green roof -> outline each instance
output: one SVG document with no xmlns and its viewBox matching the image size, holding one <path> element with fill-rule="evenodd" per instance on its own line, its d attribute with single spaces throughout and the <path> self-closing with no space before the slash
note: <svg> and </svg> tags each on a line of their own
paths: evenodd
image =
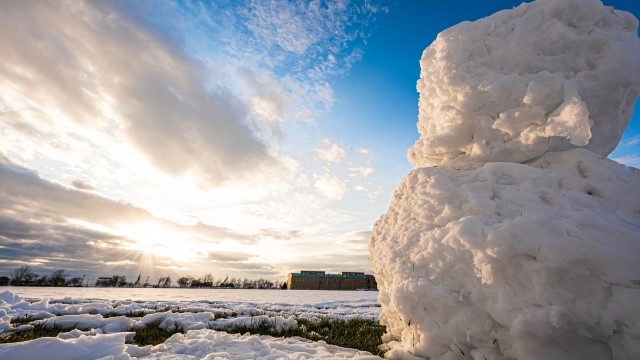
<svg viewBox="0 0 640 360">
<path fill-rule="evenodd" d="M 337 274 L 319 274 L 321 273 L 311 274 L 291 273 L 292 278 L 293 277 L 315 278 L 357 278 L 364 279 L 366 275 L 362 274 L 343 274 L 345 275 Z"/>
</svg>

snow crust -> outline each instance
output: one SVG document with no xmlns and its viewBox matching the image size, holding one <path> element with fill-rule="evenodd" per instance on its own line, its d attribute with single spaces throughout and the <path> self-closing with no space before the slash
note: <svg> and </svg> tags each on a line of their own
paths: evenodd
<svg viewBox="0 0 640 360">
<path fill-rule="evenodd" d="M 11 291 L 0 292 L 0 333 L 27 331 L 37 325 L 71 327 L 76 329 L 61 333 L 55 338 L 42 338 L 25 342 L 0 345 L 0 359 L 14 360 L 50 358 L 50 353 L 61 359 L 300 359 L 358 359 L 362 360 L 381 359 L 366 352 L 329 345 L 322 341 L 315 342 L 300 338 L 278 338 L 245 334 L 232 335 L 224 332 L 238 325 L 256 326 L 266 324 L 279 331 L 298 328 L 297 318 L 305 318 L 312 321 L 324 318 L 346 319 L 357 318 L 378 320 L 380 308 L 372 292 L 327 292 L 320 294 L 313 292 L 270 291 L 267 298 L 264 290 L 256 291 L 181 291 L 181 297 L 192 297 L 188 300 L 150 300 L 150 298 L 175 298 L 175 288 L 159 292 L 149 289 L 145 292 L 147 300 L 134 301 L 130 299 L 106 300 L 79 297 L 51 298 L 33 298 L 34 293 L 40 295 L 44 292 L 66 294 L 70 292 L 91 295 L 104 291 L 112 295 L 120 290 L 131 293 L 136 289 L 120 289 L 12 288 L 22 293 L 23 297 Z M 149 326 L 156 326 L 166 329 L 179 329 L 187 333 L 175 335 L 160 345 L 143 347 L 125 343 L 133 338 L 135 330 Z M 14 327 L 10 321 L 27 315 L 40 320 Z M 221 294 L 226 300 L 196 300 L 203 297 L 216 298 L 212 294 Z M 256 303 L 241 300 L 244 298 L 257 298 L 259 293 L 260 301 Z"/>
<path fill-rule="evenodd" d="M 471 353 L 474 359 L 629 359 L 640 358 L 640 265 L 640 170 L 622 166 L 587 150 L 576 149 L 565 152 L 547 153 L 532 163 L 480 163 L 454 167 L 416 169 L 405 178 L 396 191 L 388 212 L 376 223 L 370 244 L 371 256 L 380 290 L 381 320 L 400 347 L 420 356 L 449 359 L 456 354 Z"/>
<path fill-rule="evenodd" d="M 637 36 L 638 22 L 631 14 L 603 6 L 599 0 L 540 0 L 473 22 L 462 23 L 445 31 L 422 53 L 418 126 L 420 138 L 407 154 L 414 169 L 398 186 L 387 211 L 374 225 L 369 245 L 370 257 L 380 291 L 381 323 L 387 326 L 387 358 L 471 359 L 480 360 L 640 359 L 640 171 L 604 158 L 617 144 L 628 123 L 640 86 L 640 41 Z"/>
<path fill-rule="evenodd" d="M 451 161 L 500 161 L 523 162 L 537 157 L 546 151 L 567 150 L 574 147 L 583 147 L 605 157 L 616 147 L 631 117 L 634 103 L 640 88 L 640 41 L 637 37 L 638 21 L 632 14 L 605 6 L 598 0 L 539 0 L 532 3 L 524 3 L 513 10 L 503 11 L 481 20 L 461 23 L 440 33 L 435 41 L 425 49 L 420 62 L 421 72 L 417 87 L 420 94 L 418 128 L 420 137 L 407 154 L 414 168 L 439 165 Z"/>
<path fill-rule="evenodd" d="M 140 347 L 136 345 L 125 344 L 126 333 L 85 335 L 70 339 L 50 338 L 41 338 L 30 341 L 0 346 L 0 358 L 14 360 L 48 359 L 50 354 L 55 354 L 56 358 L 68 360 L 106 359 L 118 360 L 141 359 L 149 360 L 154 359 L 172 360 L 197 359 L 209 360 L 228 359 L 295 359 L 299 360 L 312 359 L 348 359 L 369 360 L 380 359 L 380 357 L 350 349 L 329 345 L 322 341 L 314 342 L 299 338 L 277 338 L 266 336 L 232 334 L 211 330 L 191 330 L 183 334 L 175 334 L 161 345 Z"/>
</svg>

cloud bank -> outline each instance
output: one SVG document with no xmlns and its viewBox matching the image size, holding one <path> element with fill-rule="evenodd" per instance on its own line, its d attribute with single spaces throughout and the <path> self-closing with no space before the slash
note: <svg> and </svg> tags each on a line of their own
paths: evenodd
<svg viewBox="0 0 640 360">
<path fill-rule="evenodd" d="M 255 135 L 247 118 L 248 109 L 241 101 L 222 86 L 213 88 L 202 83 L 203 69 L 179 51 L 159 41 L 143 29 L 125 21 L 118 13 L 93 2 L 63 2 L 48 3 L 25 1 L 4 4 L 0 17 L 0 31 L 10 35 L 0 39 L 4 59 L 0 67 L 4 84 L 0 89 L 0 103 L 3 107 L 2 117 L 17 131 L 41 137 L 44 141 L 57 135 L 59 127 L 51 125 L 58 123 L 121 136 L 156 167 L 173 176 L 193 174 L 207 183 L 219 184 L 231 178 L 246 176 L 266 165 L 274 165 L 276 161 L 263 142 Z"/>
</svg>

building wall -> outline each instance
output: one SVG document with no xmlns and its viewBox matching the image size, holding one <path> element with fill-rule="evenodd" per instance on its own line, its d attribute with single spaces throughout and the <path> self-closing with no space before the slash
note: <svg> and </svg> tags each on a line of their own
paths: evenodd
<svg viewBox="0 0 640 360">
<path fill-rule="evenodd" d="M 289 273 L 287 283 L 288 289 L 295 290 L 355 290 L 363 288 L 372 289 L 376 289 L 375 278 L 371 275 L 348 273 L 343 273 L 348 275 L 324 274 L 311 274 L 307 272 L 306 274 L 294 273 Z"/>
</svg>

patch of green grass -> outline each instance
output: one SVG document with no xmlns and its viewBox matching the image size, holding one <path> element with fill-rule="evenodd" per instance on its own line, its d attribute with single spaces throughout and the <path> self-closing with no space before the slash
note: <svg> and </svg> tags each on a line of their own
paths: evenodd
<svg viewBox="0 0 640 360">
<path fill-rule="evenodd" d="M 214 315 L 214 320 L 220 319 L 223 318 L 233 318 L 238 316 L 238 313 L 234 311 L 229 311 L 231 312 L 215 312 Z"/>
<path fill-rule="evenodd" d="M 242 334 L 247 333 L 280 337 L 291 337 L 296 336 L 306 338 L 314 341 L 323 340 L 329 344 L 350 348 L 367 351 L 373 354 L 382 356 L 384 351 L 379 348 L 382 343 L 381 338 L 385 331 L 385 327 L 373 321 L 358 319 L 345 320 L 337 319 L 322 319 L 318 321 L 313 321 L 305 319 L 297 319 L 299 326 L 295 329 L 289 329 L 281 331 L 277 331 L 269 324 L 265 321 L 258 322 L 254 324 L 244 325 L 238 325 L 223 330 L 229 333 L 237 333 Z"/>
<path fill-rule="evenodd" d="M 148 314 L 154 313 L 156 311 L 150 311 L 138 310 L 136 311 L 132 311 L 123 313 L 111 312 L 107 313 L 103 315 L 102 314 L 103 318 L 108 318 L 120 316 L 131 317 L 141 318 Z"/>
<path fill-rule="evenodd" d="M 343 320 L 337 319 L 322 319 L 317 322 L 302 319 L 298 319 L 299 325 L 304 325 L 309 333 L 312 331 L 322 336 L 322 340 L 330 344 L 367 351 L 376 355 L 383 355 L 383 351 L 379 348 L 382 343 L 382 336 L 385 332 L 386 328 L 378 323 L 372 321 L 360 319 Z M 312 338 L 310 340 L 318 340 Z"/>
<path fill-rule="evenodd" d="M 157 326 L 148 326 L 142 329 L 132 330 L 136 332 L 136 334 L 133 338 L 132 343 L 140 346 L 153 345 L 157 345 L 167 340 L 168 338 L 177 333 L 184 333 L 178 329 L 162 329 Z"/>
<path fill-rule="evenodd" d="M 19 332 L 11 332 L 3 334 L 0 334 L 0 343 L 10 343 L 26 341 L 35 339 L 43 337 L 56 337 L 59 333 L 69 331 L 75 327 L 69 327 L 69 328 L 56 325 L 52 327 L 47 327 L 42 324 L 36 324 L 33 328 L 25 331 Z"/>
<path fill-rule="evenodd" d="M 15 326 L 18 326 L 28 324 L 33 321 L 37 320 L 35 317 L 29 314 L 26 314 L 13 319 L 9 322 Z"/>
</svg>

